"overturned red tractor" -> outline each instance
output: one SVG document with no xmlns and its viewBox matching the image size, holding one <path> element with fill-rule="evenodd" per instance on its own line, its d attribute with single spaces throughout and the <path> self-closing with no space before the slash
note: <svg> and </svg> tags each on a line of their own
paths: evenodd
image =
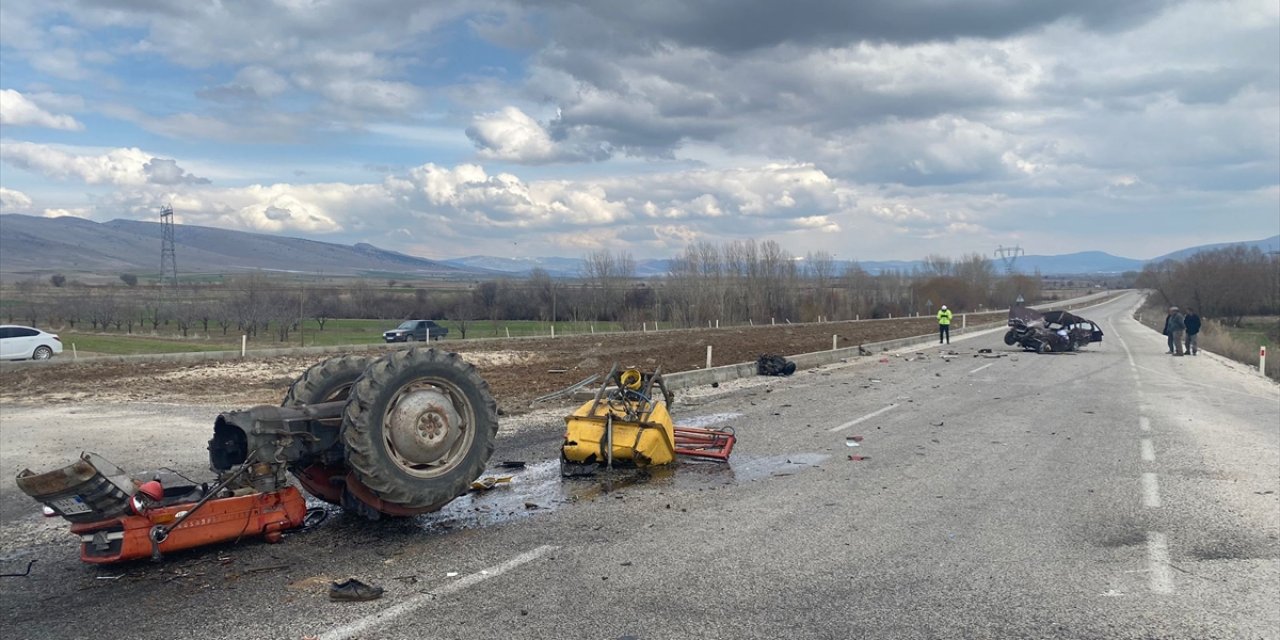
<svg viewBox="0 0 1280 640">
<path fill-rule="evenodd" d="M 306 370 L 290 387 L 281 406 L 265 405 L 218 415 L 208 447 L 212 470 L 219 475 L 214 486 L 162 486 L 156 480 L 134 480 L 96 456 L 86 455 L 69 467 L 41 475 L 25 470 L 16 478 L 20 489 L 46 505 L 46 511 L 67 518 L 82 542 L 81 558 L 89 563 L 115 562 L 255 535 L 277 541 L 282 531 L 302 526 L 306 510 L 302 497 L 288 482 L 289 473 L 313 496 L 369 518 L 413 515 L 436 510 L 465 492 L 483 471 L 493 450 L 498 424 L 496 402 L 474 368 L 455 353 L 417 347 L 381 357 L 343 356 L 327 359 Z"/>
</svg>

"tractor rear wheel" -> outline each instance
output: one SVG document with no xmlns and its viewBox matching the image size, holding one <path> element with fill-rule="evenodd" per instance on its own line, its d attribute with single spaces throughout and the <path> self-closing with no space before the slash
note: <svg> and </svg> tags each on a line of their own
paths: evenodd
<svg viewBox="0 0 1280 640">
<path fill-rule="evenodd" d="M 485 381 L 457 354 L 429 348 L 413 348 L 376 359 L 352 388 L 343 418 L 342 436 L 352 477 L 359 485 L 360 499 L 384 514 L 404 515 L 435 510 L 469 490 L 471 483 L 482 474 L 493 450 L 498 426 L 497 407 Z"/>
<path fill-rule="evenodd" d="M 1014 331 L 1011 330 L 1006 332 L 1004 336 L 1004 344 L 1011 346 L 1018 341 L 1017 337 Z"/>
</svg>

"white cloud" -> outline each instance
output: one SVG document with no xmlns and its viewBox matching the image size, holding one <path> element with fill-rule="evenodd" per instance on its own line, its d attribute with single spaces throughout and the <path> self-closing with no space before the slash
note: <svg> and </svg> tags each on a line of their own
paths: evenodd
<svg viewBox="0 0 1280 640">
<path fill-rule="evenodd" d="M 150 184 L 166 185 L 209 182 L 184 171 L 172 160 L 157 158 L 137 148 L 118 148 L 99 152 L 26 142 L 0 141 L 0 160 L 17 167 L 60 180 L 76 180 L 92 185 L 140 186 Z"/>
<path fill-rule="evenodd" d="M 34 126 L 73 131 L 79 131 L 83 129 L 83 125 L 74 118 L 67 115 L 55 115 L 43 109 L 18 91 L 10 89 L 0 89 L 0 124 L 14 126 Z"/>
<path fill-rule="evenodd" d="M 0 211 L 9 212 L 27 212 L 32 204 L 32 200 L 23 192 L 2 187 L 0 187 Z"/>
<path fill-rule="evenodd" d="M 549 129 L 515 106 L 507 106 L 497 112 L 478 115 L 465 132 L 478 149 L 481 157 L 524 164 L 538 164 L 561 161 L 602 160 L 611 155 L 608 145 L 597 143 L 580 144 L 567 135 L 560 139 L 555 139 Z"/>
</svg>

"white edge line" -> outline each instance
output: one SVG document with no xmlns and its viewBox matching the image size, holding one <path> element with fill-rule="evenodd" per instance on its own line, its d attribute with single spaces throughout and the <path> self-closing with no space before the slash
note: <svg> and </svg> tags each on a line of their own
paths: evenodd
<svg viewBox="0 0 1280 640">
<path fill-rule="evenodd" d="M 388 608 L 334 629 L 321 633 L 320 637 L 326 640 L 344 640 L 349 639 L 372 627 L 389 621 L 433 601 L 438 597 L 456 592 L 488 579 L 496 577 L 542 556 L 558 547 L 551 545 L 543 545 L 495 566 L 463 577 L 431 592 L 419 594 Z"/>
<path fill-rule="evenodd" d="M 1172 576 L 1169 570 L 1170 565 L 1166 535 L 1159 532 L 1148 532 L 1147 536 L 1148 558 L 1148 565 L 1150 580 L 1150 588 L 1153 592 L 1166 594 L 1173 592 L 1173 585 Z"/>
<path fill-rule="evenodd" d="M 1157 508 L 1161 506 L 1161 502 L 1156 473 L 1146 472 L 1142 474 L 1143 496 L 1143 506 L 1150 508 Z"/>
<path fill-rule="evenodd" d="M 970 371 L 969 374 L 973 374 L 977 372 L 987 368 L 994 365 L 996 363 L 988 363 Z"/>
<path fill-rule="evenodd" d="M 889 405 L 871 413 L 856 419 L 850 421 L 830 429 L 829 432 L 835 432 L 845 429 L 882 414 L 898 406 L 896 403 Z"/>
<path fill-rule="evenodd" d="M 1145 432 L 1150 431 L 1151 427 L 1150 419 L 1145 416 L 1139 416 L 1139 426 L 1140 430 Z"/>
</svg>

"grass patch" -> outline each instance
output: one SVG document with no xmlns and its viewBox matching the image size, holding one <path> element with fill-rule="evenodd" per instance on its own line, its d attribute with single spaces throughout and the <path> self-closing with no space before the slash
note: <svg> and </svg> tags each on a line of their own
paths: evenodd
<svg viewBox="0 0 1280 640">
<path fill-rule="evenodd" d="M 224 337 L 219 328 L 211 326 L 210 336 L 195 331 L 193 337 L 183 338 L 175 334 L 81 332 L 64 328 L 56 329 L 68 351 L 74 343 L 78 352 L 124 355 L 239 350 L 241 336 L 233 329 Z M 280 342 L 272 329 L 249 340 L 249 349 L 257 349 L 302 346 L 332 346 L 382 344 L 382 333 L 400 324 L 394 320 L 330 319 L 322 332 L 314 321 L 308 320 L 301 335 L 296 331 L 291 332 L 288 341 Z M 467 321 L 466 339 L 549 336 L 551 331 L 550 324 L 536 321 L 486 321 Z M 557 323 L 554 328 L 557 336 L 592 333 L 593 326 L 596 332 L 620 331 L 619 323 Z M 462 333 L 456 321 L 440 321 L 450 331 L 445 343 L 462 340 Z"/>
<path fill-rule="evenodd" d="M 173 339 L 132 334 L 104 334 L 59 332 L 66 351 L 70 353 L 73 343 L 77 351 L 115 355 L 130 355 L 234 350 L 239 348 L 239 341 L 214 341 L 202 338 L 186 339 Z"/>
</svg>

